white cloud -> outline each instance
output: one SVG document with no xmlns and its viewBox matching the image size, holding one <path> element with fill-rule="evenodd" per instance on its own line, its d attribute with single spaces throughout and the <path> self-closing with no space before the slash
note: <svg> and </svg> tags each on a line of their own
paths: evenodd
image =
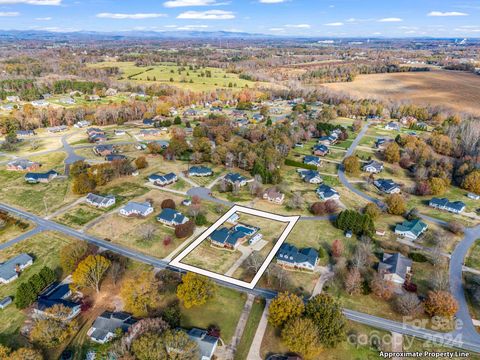
<svg viewBox="0 0 480 360">
<path fill-rule="evenodd" d="M 387 18 L 383 18 L 378 20 L 378 22 L 402 22 L 403 20 L 404 19 L 394 17 L 391 17 Z"/>
<path fill-rule="evenodd" d="M 289 24 L 285 25 L 285 27 L 290 28 L 307 29 L 311 28 L 311 25 L 307 24 Z"/>
<path fill-rule="evenodd" d="M 468 14 L 467 13 L 459 12 L 452 11 L 452 12 L 451 12 L 431 11 L 431 12 L 427 14 L 427 16 L 434 17 L 444 17 L 461 16 L 468 16 Z"/>
<path fill-rule="evenodd" d="M 61 5 L 62 0 L 0 0 L 0 4 L 20 4 L 37 5 L 56 6 Z"/>
<path fill-rule="evenodd" d="M 40 21 L 48 21 L 52 20 L 52 17 L 37 17 L 39 18 L 35 18 L 35 20 Z"/>
<path fill-rule="evenodd" d="M 273 4 L 282 3 L 286 2 L 286 0 L 259 0 L 260 3 L 267 4 Z"/>
<path fill-rule="evenodd" d="M 333 23 L 329 23 L 323 24 L 326 26 L 342 26 L 345 24 L 342 22 L 331 22 Z"/>
<path fill-rule="evenodd" d="M 18 12 L 0 12 L 0 17 L 14 17 L 20 15 L 20 13 Z"/>
<path fill-rule="evenodd" d="M 177 16 L 178 19 L 190 19 L 211 20 L 223 20 L 234 19 L 235 17 L 234 13 L 230 11 L 218 10 L 209 10 L 207 11 L 187 11 L 182 13 Z"/>
<path fill-rule="evenodd" d="M 214 0 L 171 0 L 163 3 L 164 6 L 168 8 L 184 7 L 193 6 L 209 6 L 220 5 L 220 3 L 218 3 Z"/>
<path fill-rule="evenodd" d="M 134 14 L 116 13 L 100 13 L 95 16 L 99 18 L 120 19 L 143 19 L 154 18 L 165 17 L 166 15 L 167 14 L 155 13 L 138 13 Z"/>
<path fill-rule="evenodd" d="M 282 32 L 286 30 L 283 28 L 270 28 L 269 31 L 276 32 Z"/>
</svg>

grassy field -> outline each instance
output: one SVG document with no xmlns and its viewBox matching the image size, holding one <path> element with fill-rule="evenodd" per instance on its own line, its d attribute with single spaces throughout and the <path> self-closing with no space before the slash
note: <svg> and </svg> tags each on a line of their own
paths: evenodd
<svg viewBox="0 0 480 360">
<path fill-rule="evenodd" d="M 258 84 L 251 81 L 240 79 L 237 74 L 228 73 L 223 69 L 208 67 L 197 69 L 189 68 L 189 66 L 184 67 L 171 63 L 164 63 L 152 66 L 143 67 L 137 66 L 132 62 L 104 62 L 89 65 L 92 67 L 100 68 L 105 67 L 119 67 L 121 74 L 118 80 L 133 81 L 137 83 L 163 83 L 195 91 L 203 91 L 214 90 L 218 88 L 224 88 L 241 89 L 246 87 L 253 88 Z M 207 77 L 208 72 L 212 75 Z"/>
<path fill-rule="evenodd" d="M 62 246 L 70 242 L 71 240 L 60 234 L 52 232 L 45 232 L 36 235 L 20 243 L 14 245 L 0 252 L 0 263 L 21 253 L 26 253 L 34 258 L 34 263 L 22 273 L 18 279 L 9 284 L 0 286 L 0 299 L 9 296 L 14 296 L 17 288 L 21 283 L 29 279 L 33 274 L 38 273 L 42 267 L 47 266 L 55 270 L 60 274 L 59 261 L 59 251 Z M 25 339 L 19 335 L 20 328 L 26 318 L 25 312 L 18 310 L 13 304 L 3 310 L 0 310 L 0 343 L 15 346 L 20 345 L 25 343 Z"/>
<path fill-rule="evenodd" d="M 356 345 L 345 341 L 331 349 L 323 349 L 316 359 L 329 360 L 342 360 L 347 359 L 356 360 L 367 359 L 371 360 L 376 359 L 382 359 L 379 354 L 378 349 L 368 345 Z M 274 328 L 270 324 L 268 326 L 262 342 L 261 353 L 262 358 L 267 358 L 268 355 L 279 354 L 284 354 L 288 352 L 288 349 L 282 344 L 279 330 Z M 349 322 L 347 326 L 347 334 L 357 334 L 357 336 L 361 334 L 374 334 L 381 337 L 386 334 L 384 332 L 365 326 L 351 322 Z"/>
<path fill-rule="evenodd" d="M 474 246 L 471 247 L 466 260 L 465 264 L 466 266 L 480 270 L 480 239 L 477 239 L 474 245 Z"/>
<path fill-rule="evenodd" d="M 33 228 L 31 224 L 28 228 L 24 229 L 15 224 L 8 224 L 1 228 L 0 231 L 0 244 L 4 243 L 20 235 L 25 232 L 30 230 Z M 27 223 L 29 222 L 23 221 Z"/>
<path fill-rule="evenodd" d="M 253 340 L 265 306 L 265 302 L 260 299 L 256 299 L 253 305 L 245 328 L 239 344 L 235 353 L 235 360 L 248 360 L 248 353 L 250 349 L 251 344 Z"/>
<path fill-rule="evenodd" d="M 325 87 L 361 98 L 370 97 L 375 99 L 402 101 L 407 100 L 418 104 L 425 105 L 448 107 L 452 110 L 462 112 L 470 112 L 476 115 L 480 114 L 478 106 L 480 99 L 480 77 L 470 73 L 451 71 L 434 70 L 429 72 L 411 72 L 382 74 L 360 75 L 352 82 L 324 84 Z"/>
<path fill-rule="evenodd" d="M 218 287 L 216 296 L 206 304 L 198 307 L 194 307 L 187 309 L 181 306 L 181 326 L 187 328 L 196 327 L 206 329 L 211 325 L 215 325 L 219 327 L 221 331 L 221 338 L 227 343 L 229 343 L 234 333 L 244 305 L 246 298 L 245 294 L 223 287 Z"/>
<path fill-rule="evenodd" d="M 21 172 L 9 171 L 2 169 L 0 172 L 0 181 L 2 184 L 0 191 L 0 200 L 27 210 L 39 215 L 44 215 L 52 212 L 58 209 L 67 203 L 74 201 L 77 197 L 70 193 L 69 182 L 63 179 L 55 179 L 49 183 L 43 184 L 29 184 L 24 181 L 24 177 L 25 173 Z M 45 155 L 28 157 L 30 160 L 42 163 L 42 171 L 46 171 L 53 169 L 63 173 L 63 160 L 66 155 L 62 152 Z"/>
<path fill-rule="evenodd" d="M 79 204 L 65 213 L 60 215 L 56 218 L 54 220 L 66 225 L 76 228 L 79 228 L 98 217 L 105 213 L 104 211 L 84 204 Z"/>
</svg>

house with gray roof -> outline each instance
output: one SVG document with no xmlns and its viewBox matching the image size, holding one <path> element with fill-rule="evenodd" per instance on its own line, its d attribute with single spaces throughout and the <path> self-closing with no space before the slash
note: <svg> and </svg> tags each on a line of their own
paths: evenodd
<svg viewBox="0 0 480 360">
<path fill-rule="evenodd" d="M 193 340 L 198 346 L 200 358 L 200 360 L 211 360 L 216 349 L 218 342 L 218 338 L 213 336 L 208 335 L 207 331 L 196 328 L 193 328 L 186 333 L 192 341 Z"/>
<path fill-rule="evenodd" d="M 403 237 L 406 237 L 410 239 L 415 240 L 428 229 L 428 225 L 424 223 L 418 219 L 410 221 L 407 220 L 400 224 L 397 224 L 395 228 L 395 233 Z"/>
<path fill-rule="evenodd" d="M 276 255 L 277 263 L 285 268 L 305 270 L 313 271 L 318 261 L 318 253 L 315 249 L 311 248 L 305 248 L 299 249 L 293 245 L 287 243 L 283 243 L 280 247 Z"/>
<path fill-rule="evenodd" d="M 129 217 L 130 216 L 138 216 L 145 217 L 152 213 L 154 210 L 153 206 L 148 202 L 128 202 L 119 212 L 121 215 Z"/>
<path fill-rule="evenodd" d="M 384 165 L 380 162 L 373 160 L 371 160 L 362 166 L 363 171 L 370 173 L 379 173 L 384 170 Z"/>
<path fill-rule="evenodd" d="M 168 226 L 175 226 L 180 225 L 186 223 L 189 219 L 181 213 L 173 209 L 169 208 L 166 208 L 162 210 L 162 212 L 156 217 L 157 221 L 158 221 Z"/>
<path fill-rule="evenodd" d="M 97 156 L 101 156 L 105 157 L 105 156 L 113 154 L 115 151 L 115 147 L 111 144 L 100 144 L 102 145 L 97 145 L 93 147 L 93 151 Z"/>
<path fill-rule="evenodd" d="M 16 133 L 17 137 L 31 137 L 36 135 L 35 131 L 33 130 L 17 130 Z"/>
<path fill-rule="evenodd" d="M 87 333 L 91 340 L 97 343 L 104 344 L 111 340 L 115 335 L 117 331 L 121 331 L 123 333 L 127 332 L 130 327 L 138 321 L 130 314 L 123 312 L 111 312 L 105 311 L 96 319 L 91 327 Z"/>
<path fill-rule="evenodd" d="M 5 284 L 9 283 L 17 279 L 20 272 L 33 264 L 33 258 L 26 253 L 22 253 L 0 264 L 0 283 Z"/>
<path fill-rule="evenodd" d="M 285 194 L 281 193 L 276 187 L 271 187 L 264 191 L 263 195 L 263 199 L 276 204 L 282 204 L 285 198 Z"/>
<path fill-rule="evenodd" d="M 387 194 L 393 194 L 400 193 L 401 191 L 400 186 L 390 179 L 379 179 L 374 181 L 374 186 L 380 191 Z"/>
<path fill-rule="evenodd" d="M 406 257 L 399 253 L 390 254 L 384 253 L 382 261 L 378 264 L 378 272 L 382 274 L 384 279 L 391 282 L 402 285 L 406 282 L 405 281 L 411 272 L 412 264 L 412 260 Z"/>
<path fill-rule="evenodd" d="M 432 198 L 429 202 L 429 206 L 438 209 L 458 214 L 462 213 L 465 209 L 466 208 L 466 204 L 460 201 L 457 201 L 451 202 L 446 198 Z"/>
<path fill-rule="evenodd" d="M 387 130 L 391 130 L 400 131 L 400 125 L 398 123 L 394 122 L 390 121 L 392 122 L 390 122 L 385 125 L 385 129 Z"/>
<path fill-rule="evenodd" d="M 111 195 L 103 196 L 91 193 L 90 193 L 86 196 L 85 200 L 89 205 L 100 208 L 107 208 L 114 205 L 116 201 L 116 200 L 115 196 Z"/>
</svg>

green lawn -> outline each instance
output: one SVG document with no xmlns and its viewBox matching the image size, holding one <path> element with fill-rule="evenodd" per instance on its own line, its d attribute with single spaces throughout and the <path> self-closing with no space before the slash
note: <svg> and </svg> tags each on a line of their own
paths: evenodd
<svg viewBox="0 0 480 360">
<path fill-rule="evenodd" d="M 118 80 L 128 81 L 132 81 L 143 84 L 148 83 L 168 84 L 186 89 L 201 91 L 212 90 L 219 88 L 224 88 L 241 89 L 246 87 L 253 88 L 257 83 L 251 81 L 240 79 L 237 74 L 229 73 L 223 69 L 217 68 L 207 67 L 199 69 L 190 69 L 189 66 L 184 67 L 171 63 L 163 63 L 151 66 L 144 66 L 146 67 L 137 66 L 132 62 L 103 62 L 89 65 L 92 67 L 100 68 L 105 67 L 119 67 L 121 74 Z M 212 75 L 207 77 L 207 72 Z"/>
<path fill-rule="evenodd" d="M 219 286 L 215 298 L 204 305 L 187 309 L 181 306 L 182 317 L 181 318 L 181 327 L 188 328 L 196 327 L 206 329 L 211 325 L 215 325 L 219 327 L 221 331 L 221 337 L 225 343 L 229 343 L 234 333 L 246 300 L 245 294 Z"/>
<path fill-rule="evenodd" d="M 66 225 L 78 228 L 81 227 L 104 213 L 104 211 L 92 207 L 85 204 L 80 204 L 67 212 L 59 216 L 56 220 Z"/>
<path fill-rule="evenodd" d="M 245 328 L 236 352 L 235 355 L 235 360 L 249 360 L 247 358 L 250 347 L 253 340 L 265 306 L 265 302 L 260 299 L 256 299 L 253 305 Z"/>
<path fill-rule="evenodd" d="M 7 296 L 14 296 L 17 288 L 21 283 L 28 280 L 33 274 L 38 273 L 42 267 L 47 266 L 57 271 L 60 276 L 61 272 L 59 265 L 59 251 L 62 246 L 69 243 L 71 240 L 60 234 L 52 232 L 44 232 L 34 236 L 0 252 L 0 262 L 4 261 L 21 253 L 26 253 L 34 258 L 34 263 L 21 274 L 19 278 L 11 283 L 0 286 L 0 298 L 2 299 Z M 15 346 L 23 344 L 25 340 L 19 335 L 19 331 L 26 317 L 25 312 L 18 310 L 13 304 L 3 310 L 0 310 L 0 343 Z"/>
<path fill-rule="evenodd" d="M 474 246 L 471 247 L 465 263 L 466 266 L 480 270 L 480 239 L 477 239 L 474 245 Z"/>
</svg>

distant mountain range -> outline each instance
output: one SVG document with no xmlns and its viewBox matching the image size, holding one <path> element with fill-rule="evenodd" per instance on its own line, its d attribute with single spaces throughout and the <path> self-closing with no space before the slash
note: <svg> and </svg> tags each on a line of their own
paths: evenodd
<svg viewBox="0 0 480 360">
<path fill-rule="evenodd" d="M 75 32 L 57 32 L 30 30 L 0 30 L 0 40 L 62 40 L 110 40 L 153 39 L 245 39 L 262 39 L 275 38 L 275 36 L 262 34 L 256 34 L 240 32 L 216 31 L 167 31 L 163 32 L 151 31 L 132 31 L 110 32 L 81 31 Z"/>
</svg>

